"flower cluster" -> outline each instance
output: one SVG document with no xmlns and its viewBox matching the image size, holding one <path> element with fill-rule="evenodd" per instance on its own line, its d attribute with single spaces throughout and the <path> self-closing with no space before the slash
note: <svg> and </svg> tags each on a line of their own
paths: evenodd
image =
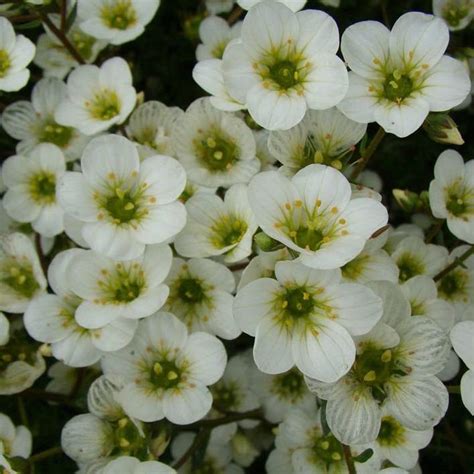
<svg viewBox="0 0 474 474">
<path fill-rule="evenodd" d="M 206 0 L 182 28 L 196 43 L 193 80 L 210 95 L 193 99 L 184 110 L 158 101 L 141 91 L 143 80 L 139 55 L 120 46 L 139 37 L 158 11 L 160 0 L 84 0 L 57 2 L 34 0 L 0 5 L 0 75 L 2 144 L 6 152 L 0 171 L 0 395 L 15 395 L 17 410 L 8 401 L 0 414 L 0 472 L 25 474 L 51 456 L 63 455 L 64 464 L 87 474 L 236 474 L 401 473 L 418 468 L 419 451 L 429 445 L 452 402 L 462 418 L 474 413 L 474 161 L 449 148 L 425 157 L 434 164 L 431 180 L 416 190 L 393 188 L 394 179 L 366 169 L 374 155 L 385 161 L 381 140 L 392 140 L 386 149 L 423 128 L 434 142 L 457 145 L 464 142 L 449 113 L 470 104 L 469 52 L 449 35 L 466 27 L 474 15 L 470 1 L 433 1 L 433 13 L 404 12 L 391 27 L 373 20 L 350 24 L 341 35 L 336 20 L 326 11 L 306 8 L 306 0 L 223 0 Z M 48 402 L 51 412 L 62 414 L 55 447 L 44 447 L 43 434 L 51 430 L 37 421 Z M 44 27 L 34 42 L 14 30 Z M 446 425 L 457 450 L 469 445 Z M 43 472 L 76 472 L 72 468 L 49 465 Z M 340 3 L 327 0 L 319 2 L 331 13 Z M 44 408 L 34 412 L 24 400 Z"/>
</svg>

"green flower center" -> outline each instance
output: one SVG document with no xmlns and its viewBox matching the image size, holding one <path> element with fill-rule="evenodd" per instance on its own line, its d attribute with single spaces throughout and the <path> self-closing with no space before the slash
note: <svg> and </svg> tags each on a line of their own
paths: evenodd
<svg viewBox="0 0 474 474">
<path fill-rule="evenodd" d="M 457 5 L 456 2 L 449 2 L 443 10 L 443 16 L 449 25 L 453 27 L 457 27 L 465 17 L 469 14 L 470 8 L 468 4 L 462 5 Z"/>
<path fill-rule="evenodd" d="M 197 156 L 204 166 L 211 171 L 215 172 L 219 171 L 230 170 L 235 162 L 238 160 L 239 152 L 238 148 L 233 140 L 217 132 L 213 132 L 205 139 L 199 140 L 195 140 L 195 145 L 197 152 Z"/>
<path fill-rule="evenodd" d="M 177 366 L 175 361 L 161 358 L 156 360 L 152 366 L 150 372 L 150 381 L 155 388 L 167 390 L 177 387 L 182 380 L 182 370 Z"/>
<path fill-rule="evenodd" d="M 30 178 L 29 185 L 29 192 L 32 199 L 37 202 L 41 204 L 53 204 L 56 200 L 56 177 L 52 172 L 43 171 L 39 173 L 34 175 Z"/>
<path fill-rule="evenodd" d="M 137 223 L 148 214 L 148 210 L 144 203 L 144 198 L 143 194 L 147 186 L 145 182 L 140 185 L 122 183 L 118 182 L 112 172 L 110 184 L 108 186 L 108 192 L 102 193 L 97 192 L 94 197 L 101 210 L 98 215 L 99 220 L 106 217 L 117 225 L 131 226 L 135 227 Z M 156 203 L 156 197 L 150 196 L 147 201 L 151 204 Z"/>
<path fill-rule="evenodd" d="M 217 59 L 222 59 L 225 49 L 228 43 L 228 41 L 222 41 L 213 48 L 211 52 L 212 56 Z"/>
<path fill-rule="evenodd" d="M 399 276 L 400 281 L 406 281 L 414 276 L 423 274 L 424 270 L 424 266 L 421 261 L 414 256 L 410 254 L 404 254 L 397 260 L 397 265 L 400 271 Z"/>
<path fill-rule="evenodd" d="M 384 91 L 384 95 L 388 100 L 399 103 L 403 102 L 403 100 L 411 94 L 413 90 L 413 82 L 411 78 L 406 74 L 402 74 L 399 70 L 395 70 L 393 73 L 388 75 L 383 86 Z"/>
<path fill-rule="evenodd" d="M 346 228 L 347 221 L 343 218 L 336 218 L 341 211 L 335 206 L 319 211 L 323 203 L 318 199 L 311 208 L 306 207 L 302 200 L 297 199 L 293 202 L 288 202 L 281 206 L 281 212 L 282 216 L 279 221 L 274 223 L 274 227 L 282 232 L 298 246 L 307 250 L 315 251 L 319 250 L 322 246 L 336 237 L 348 235 L 348 231 Z"/>
<path fill-rule="evenodd" d="M 323 242 L 324 236 L 323 232 L 317 228 L 302 226 L 295 231 L 293 238 L 294 243 L 300 247 L 314 251 L 318 250 L 321 246 Z"/>
<path fill-rule="evenodd" d="M 104 5 L 101 11 L 101 16 L 103 21 L 108 27 L 121 30 L 125 30 L 137 22 L 137 14 L 130 0 L 112 0 Z"/>
<path fill-rule="evenodd" d="M 474 203 L 474 192 L 468 189 L 461 183 L 457 181 L 450 186 L 446 193 L 446 207 L 449 212 L 454 216 L 460 218 L 467 215 L 472 213 L 474 210 L 473 201 Z"/>
<path fill-rule="evenodd" d="M 294 400 L 299 399 L 306 392 L 306 388 L 303 376 L 298 370 L 293 369 L 283 374 L 274 376 L 272 383 L 272 391 L 280 396 L 280 398 Z"/>
<path fill-rule="evenodd" d="M 414 301 L 410 301 L 411 311 L 411 315 L 424 315 L 426 311 L 425 305 L 421 302 Z"/>
<path fill-rule="evenodd" d="M 383 446 L 395 446 L 403 443 L 405 439 L 404 435 L 405 431 L 404 427 L 394 418 L 390 416 L 385 416 L 387 417 L 382 418 L 381 427 L 377 439 L 378 443 Z"/>
<path fill-rule="evenodd" d="M 269 76 L 280 88 L 285 90 L 289 89 L 293 87 L 299 83 L 299 76 L 298 69 L 297 65 L 293 62 L 289 60 L 283 60 L 277 62 L 269 67 Z"/>
<path fill-rule="evenodd" d="M 450 300 L 457 300 L 459 299 L 467 301 L 467 290 L 468 286 L 469 276 L 467 272 L 461 269 L 454 269 L 440 280 L 438 284 L 438 289 L 439 295 L 445 299 Z"/>
<path fill-rule="evenodd" d="M 325 436 L 318 436 L 314 441 L 312 450 L 314 457 L 314 462 L 319 464 L 322 460 L 326 464 L 331 464 L 343 460 L 343 449 L 341 444 L 332 434 Z"/>
<path fill-rule="evenodd" d="M 11 258 L 3 261 L 0 270 L 0 281 L 9 287 L 15 292 L 23 297 L 28 299 L 32 298 L 39 288 L 39 285 L 34 275 L 32 266 L 28 261 L 20 262 L 18 260 Z"/>
<path fill-rule="evenodd" d="M 12 363 L 16 361 L 24 361 L 30 365 L 34 365 L 36 361 L 36 354 L 39 344 L 33 343 L 28 337 L 25 331 L 12 331 L 8 342 L 5 346 L 0 346 L 0 373 L 4 370 Z"/>
<path fill-rule="evenodd" d="M 127 303 L 133 301 L 140 296 L 146 287 L 145 274 L 140 264 L 134 263 L 130 265 L 117 263 L 113 275 L 106 269 L 102 269 L 103 278 L 96 283 L 101 290 L 103 295 L 102 304 L 113 303 Z"/>
<path fill-rule="evenodd" d="M 95 43 L 95 39 L 92 37 L 79 31 L 75 31 L 71 36 L 71 40 L 73 44 L 83 58 L 87 60 L 91 58 L 93 51 L 93 47 Z"/>
<path fill-rule="evenodd" d="M 67 146 L 70 142 L 74 132 L 73 128 L 60 125 L 53 121 L 50 121 L 45 124 L 44 128 L 40 131 L 39 142 L 45 142 L 52 143 L 56 145 L 61 148 Z"/>
<path fill-rule="evenodd" d="M 239 394 L 239 388 L 237 383 L 232 381 L 225 382 L 221 381 L 211 387 L 211 391 L 213 395 L 214 404 L 216 408 L 220 411 L 235 411 L 238 409 L 241 398 Z"/>
<path fill-rule="evenodd" d="M 366 265 L 370 258 L 368 255 L 359 255 L 341 268 L 342 274 L 346 279 L 355 281 L 360 277 L 364 270 Z"/>
<path fill-rule="evenodd" d="M 205 292 L 202 286 L 198 280 L 191 278 L 187 278 L 182 280 L 179 284 L 178 290 L 178 294 L 179 298 L 187 303 L 200 303 L 205 297 Z"/>
<path fill-rule="evenodd" d="M 285 308 L 288 313 L 294 318 L 298 318 L 306 316 L 312 313 L 315 303 L 313 298 L 311 294 L 305 288 L 299 287 L 298 288 L 288 289 L 287 288 L 286 293 L 283 298 L 286 303 L 287 303 Z"/>
<path fill-rule="evenodd" d="M 107 89 L 102 89 L 94 95 L 92 101 L 86 104 L 92 117 L 98 120 L 106 121 L 112 119 L 120 113 L 121 105 L 120 100 L 115 91 Z"/>
<path fill-rule="evenodd" d="M 193 468 L 193 473 L 198 474 L 222 474 L 222 471 L 218 466 L 217 462 L 212 458 L 208 456 L 206 458 L 199 467 Z"/>
<path fill-rule="evenodd" d="M 148 452 L 148 446 L 149 440 L 148 433 L 145 432 L 145 436 L 142 436 L 140 432 L 132 421 L 128 417 L 124 417 L 113 423 L 114 448 L 110 454 L 111 457 L 120 456 L 132 456 L 142 460 L 147 460 Z"/>
<path fill-rule="evenodd" d="M 229 214 L 225 216 L 222 216 L 219 220 L 215 221 L 211 229 L 212 233 L 211 242 L 217 248 L 223 248 L 229 246 L 238 244 L 248 229 L 247 223 L 243 220 L 233 215 Z"/>
<path fill-rule="evenodd" d="M 372 396 L 377 400 L 381 402 L 386 398 L 386 394 L 384 386 L 393 375 L 404 376 L 407 372 L 397 365 L 396 354 L 393 349 L 382 349 L 375 347 L 369 345 L 362 353 L 357 355 L 352 370 L 354 377 L 362 384 L 371 388 Z"/>
<path fill-rule="evenodd" d="M 9 69 L 11 64 L 9 54 L 4 50 L 0 50 L 0 78 L 4 78 L 7 73 Z"/>
</svg>

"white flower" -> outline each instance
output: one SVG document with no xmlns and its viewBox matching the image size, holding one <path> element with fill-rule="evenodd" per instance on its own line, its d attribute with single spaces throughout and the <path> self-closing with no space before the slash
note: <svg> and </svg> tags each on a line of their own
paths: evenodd
<svg viewBox="0 0 474 474">
<path fill-rule="evenodd" d="M 426 447 L 433 437 L 433 429 L 423 430 L 416 431 L 408 428 L 401 423 L 387 411 L 382 412 L 381 426 L 377 438 L 374 443 L 370 445 L 376 455 L 382 459 L 386 459 L 395 465 L 407 469 L 412 469 L 416 464 L 418 460 L 418 451 Z"/>
<path fill-rule="evenodd" d="M 128 474 L 172 474 L 177 472 L 167 465 L 157 461 L 150 461 L 140 462 L 137 458 L 129 456 L 122 456 L 109 462 L 102 471 L 102 474 L 115 474 L 119 473 Z"/>
<path fill-rule="evenodd" d="M 471 0 L 433 0 L 432 4 L 434 15 L 443 18 L 451 31 L 458 31 L 467 27 L 470 23 L 474 16 L 474 6 Z"/>
<path fill-rule="evenodd" d="M 71 69 L 79 65 L 79 64 L 69 51 L 51 30 L 43 23 L 46 33 L 39 36 L 36 45 L 36 54 L 33 62 L 43 70 L 45 77 L 54 77 L 59 79 L 63 79 Z M 108 44 L 104 41 L 98 40 L 84 33 L 79 27 L 75 20 L 65 34 L 68 39 L 86 63 L 93 63 L 96 59 L 98 55 Z M 48 14 L 49 19 L 60 29 L 60 16 L 56 14 Z"/>
<path fill-rule="evenodd" d="M 399 278 L 399 269 L 395 263 L 385 250 L 382 249 L 386 242 L 388 237 L 388 232 L 384 232 L 376 238 L 368 240 L 362 252 L 341 268 L 343 281 L 361 283 L 366 283 L 377 280 L 385 280 L 397 283 Z"/>
<path fill-rule="evenodd" d="M 314 164 L 301 169 L 291 180 L 274 171 L 263 172 L 255 176 L 249 185 L 249 200 L 259 225 L 266 234 L 299 253 L 302 263 L 315 268 L 328 269 L 340 267 L 358 255 L 371 235 L 387 223 L 387 211 L 382 204 L 371 198 L 359 198 L 351 199 L 351 187 L 346 178 L 338 171 L 330 167 Z"/>
<path fill-rule="evenodd" d="M 463 321 L 455 325 L 455 326 L 451 331 L 450 335 L 454 350 L 466 365 L 468 369 L 462 377 L 460 385 L 461 389 L 461 396 L 465 406 L 474 417 L 474 347 L 473 343 L 474 339 L 474 321 Z"/>
<path fill-rule="evenodd" d="M 69 284 L 73 293 L 79 297 L 76 301 L 74 318 L 81 327 L 98 331 L 93 331 L 93 344 L 101 350 L 110 351 L 121 349 L 131 341 L 137 327 L 137 320 L 149 316 L 162 307 L 169 293 L 168 287 L 162 284 L 171 266 L 172 254 L 169 246 L 149 245 L 141 257 L 131 260 L 118 262 L 99 255 L 92 251 L 77 251 L 66 270 L 75 278 L 69 278 Z"/>
<path fill-rule="evenodd" d="M 259 408 L 260 403 L 254 389 L 252 376 L 256 370 L 250 353 L 247 351 L 238 354 L 229 360 L 222 378 L 216 383 L 210 387 L 211 392 L 213 396 L 213 407 L 217 413 L 215 413 L 216 418 L 218 412 L 225 414 L 229 412 L 245 412 Z M 238 424 L 243 428 L 253 428 L 260 422 L 251 419 L 238 421 Z"/>
<path fill-rule="evenodd" d="M 23 313 L 32 299 L 44 292 L 47 286 L 47 282 L 44 276 L 38 256 L 31 241 L 26 235 L 19 233 L 14 233 L 7 235 L 1 235 L 0 240 L 0 310 L 12 313 Z"/>
<path fill-rule="evenodd" d="M 210 187 L 222 186 L 227 187 L 237 183 L 246 183 L 259 171 L 260 163 L 256 157 L 256 145 L 252 132 L 243 120 L 227 112 L 223 112 L 214 108 L 208 98 L 201 98 L 193 102 L 182 117 L 175 124 L 173 136 L 173 140 L 178 158 L 185 168 L 189 179 L 195 183 Z"/>
<path fill-rule="evenodd" d="M 223 111 L 231 112 L 246 109 L 245 104 L 231 96 L 225 83 L 223 72 L 223 61 L 220 59 L 206 59 L 198 62 L 193 69 L 192 74 L 194 80 L 199 86 L 211 95 L 209 99 L 210 103 L 216 108 Z"/>
<path fill-rule="evenodd" d="M 98 338 L 97 346 L 101 346 L 100 332 L 95 335 L 90 331 L 78 325 L 75 319 L 75 311 L 82 300 L 72 293 L 70 280 L 72 276 L 70 272 L 70 263 L 80 250 L 72 249 L 60 253 L 54 258 L 48 269 L 48 281 L 55 294 L 44 294 L 35 298 L 25 311 L 24 318 L 25 328 L 31 337 L 38 341 L 51 344 L 51 351 L 55 358 L 63 361 L 70 366 L 75 367 L 90 366 L 99 360 L 101 352 L 96 346 L 96 336 Z"/>
<path fill-rule="evenodd" d="M 116 456 L 134 456 L 147 457 L 149 453 L 149 434 L 148 427 L 140 422 L 129 417 L 118 400 L 118 395 L 125 383 L 120 377 L 112 376 L 101 376 L 94 381 L 90 387 L 87 398 L 87 403 L 90 413 L 75 416 L 64 425 L 61 435 L 61 444 L 64 452 L 78 463 L 86 466 L 103 467 Z M 86 472 L 98 472 L 95 470 L 87 471 Z"/>
<path fill-rule="evenodd" d="M 0 453 L 10 458 L 19 456 L 26 459 L 31 455 L 32 445 L 32 437 L 31 433 L 27 427 L 21 425 L 16 427 L 8 416 L 0 412 Z"/>
<path fill-rule="evenodd" d="M 430 205 L 434 216 L 442 219 L 446 219 L 448 228 L 456 237 L 469 243 L 474 244 L 474 160 L 470 160 L 466 164 L 459 153 L 453 150 L 445 150 L 438 158 L 435 165 L 434 172 L 435 179 L 430 184 L 429 191 Z"/>
<path fill-rule="evenodd" d="M 252 385 L 260 400 L 264 411 L 265 418 L 272 423 L 278 423 L 282 421 L 292 409 L 298 408 L 304 411 L 309 411 L 315 407 L 315 397 L 308 389 L 305 383 L 303 374 L 297 368 L 293 368 L 288 371 L 277 375 L 270 375 L 257 371 L 251 374 L 253 376 Z"/>
<path fill-rule="evenodd" d="M 19 393 L 32 386 L 35 381 L 44 373 L 46 366 L 43 358 L 37 345 L 31 342 L 18 320 L 10 324 L 3 314 L 2 314 L 1 322 L 0 365 L 0 395 L 10 395 Z"/>
<path fill-rule="evenodd" d="M 286 131 L 271 132 L 268 141 L 269 151 L 275 158 L 283 164 L 282 171 L 291 176 L 307 165 L 316 163 L 332 165 L 340 170 L 345 155 L 352 152 L 355 146 L 365 134 L 367 125 L 351 121 L 335 108 L 322 111 L 309 111 L 298 125 Z"/>
<path fill-rule="evenodd" d="M 240 330 L 235 323 L 232 312 L 233 297 L 231 293 L 235 290 L 235 279 L 231 271 L 221 264 L 207 259 L 192 259 L 185 261 L 179 258 L 174 258 L 171 270 L 166 281 L 170 289 L 170 293 L 166 303 L 165 309 L 174 314 L 185 323 L 190 332 L 203 331 L 227 339 L 234 339 L 240 334 Z"/>
<path fill-rule="evenodd" d="M 145 27 L 153 18 L 160 4 L 160 0 L 97 0 L 92 2 L 89 0 L 78 0 L 77 7 L 78 22 L 81 29 L 92 37 L 104 40 L 114 45 L 119 45 L 132 40 L 136 38 L 144 32 Z"/>
<path fill-rule="evenodd" d="M 55 111 L 62 100 L 66 97 L 67 89 L 63 82 L 54 78 L 46 78 L 37 82 L 32 92 L 31 102 L 25 101 L 18 101 L 6 107 L 2 115 L 2 126 L 9 135 L 20 141 L 16 147 L 17 154 L 29 154 L 38 143 L 51 143 L 59 147 L 64 154 L 67 162 L 79 158 L 85 146 L 90 139 L 73 128 L 60 125 L 54 120 Z"/>
<path fill-rule="evenodd" d="M 221 13 L 225 13 L 229 12 L 232 8 L 235 0 L 205 0 L 205 5 L 208 12 L 212 15 L 216 15 Z"/>
<path fill-rule="evenodd" d="M 448 262 L 448 250 L 442 246 L 431 244 L 425 244 L 422 238 L 415 236 L 409 236 L 400 241 L 391 255 L 393 260 L 399 268 L 399 280 L 402 282 L 406 281 L 415 276 L 420 275 L 434 276 L 446 266 Z"/>
<path fill-rule="evenodd" d="M 243 21 L 241 36 L 241 42 L 234 42 L 228 45 L 223 55 L 223 67 L 225 84 L 232 97 L 245 104 L 256 123 L 269 130 L 288 129 L 298 124 L 303 118 L 307 109 L 321 110 L 330 108 L 340 102 L 346 94 L 348 83 L 347 71 L 344 64 L 336 55 L 339 45 L 338 29 L 334 20 L 324 12 L 313 10 L 307 10 L 296 14 L 280 2 L 264 1 L 252 8 Z"/>
<path fill-rule="evenodd" d="M 328 382 L 335 382 L 350 369 L 355 357 L 355 346 L 352 336 L 364 334 L 371 330 L 382 315 L 382 302 L 372 291 L 362 285 L 340 283 L 340 270 L 324 271 L 314 270 L 296 262 L 277 262 L 275 269 L 276 279 L 265 278 L 253 281 L 242 288 L 236 296 L 234 304 L 234 315 L 237 323 L 244 332 L 255 337 L 254 356 L 257 367 L 264 373 L 275 374 L 286 372 L 295 365 L 306 375 Z"/>
<path fill-rule="evenodd" d="M 139 144 L 139 151 L 141 158 L 151 156 L 157 153 L 175 157 L 175 146 L 172 140 L 171 136 L 173 128 L 177 120 L 183 115 L 183 111 L 177 107 L 168 107 L 160 102 L 156 101 L 149 101 L 140 105 L 131 115 L 126 128 L 128 137 Z"/>
<path fill-rule="evenodd" d="M 307 474 L 332 473 L 347 473 L 342 444 L 331 433 L 324 435 L 319 413 L 314 407 L 310 410 L 304 411 L 296 408 L 289 411 L 284 420 L 279 426 L 275 442 L 276 449 L 271 452 L 266 463 L 266 471 L 270 474 L 294 474 L 303 473 Z M 377 472 L 380 462 L 377 456 L 372 456 L 365 464 L 355 463 L 357 473 L 366 474 Z M 352 454 L 356 456 L 355 450 L 351 448 Z"/>
<path fill-rule="evenodd" d="M 78 372 L 75 367 L 71 367 L 61 362 L 54 362 L 47 371 L 47 374 L 51 379 L 46 386 L 46 390 L 59 394 L 70 395 L 75 389 L 76 384 L 78 380 Z"/>
<path fill-rule="evenodd" d="M 231 462 L 232 458 L 232 453 L 229 436 L 227 436 L 223 439 L 219 437 L 222 426 L 212 431 L 209 441 L 202 459 L 197 470 L 193 466 L 190 459 L 178 470 L 182 474 L 194 474 L 197 472 L 213 472 L 225 474 L 244 474 L 243 469 Z M 184 455 L 191 445 L 195 438 L 196 434 L 189 432 L 181 432 L 173 441 L 171 448 L 171 453 L 174 459 L 178 460 Z"/>
<path fill-rule="evenodd" d="M 202 43 L 197 46 L 196 53 L 196 57 L 198 61 L 215 58 L 218 59 L 222 59 L 225 48 L 230 41 L 240 36 L 240 30 L 242 23 L 239 22 L 230 27 L 223 18 L 216 16 L 211 16 L 204 19 L 199 26 L 199 36 Z"/>
<path fill-rule="evenodd" d="M 307 0 L 269 0 L 272 1 L 276 1 L 285 5 L 289 8 L 294 12 L 301 10 L 306 4 Z M 260 3 L 264 0 L 237 0 L 237 4 L 243 9 L 248 10 L 259 3 Z"/>
<path fill-rule="evenodd" d="M 395 250 L 398 244 L 408 236 L 415 236 L 423 240 L 425 236 L 423 230 L 417 225 L 410 223 L 404 223 L 395 228 L 394 229 L 391 225 L 387 231 L 388 235 L 387 241 L 383 248 L 391 255 Z"/>
<path fill-rule="evenodd" d="M 116 135 L 107 135 L 93 139 L 85 149 L 81 161 L 82 173 L 74 172 L 67 172 L 59 184 L 57 192 L 58 200 L 66 212 L 83 222 L 82 236 L 92 249 L 102 255 L 121 260 L 133 259 L 143 254 L 146 244 L 162 243 L 175 235 L 183 228 L 186 218 L 184 205 L 176 200 L 184 189 L 186 178 L 184 170 L 176 160 L 163 155 L 152 156 L 140 163 L 137 147 L 126 138 Z"/>
<path fill-rule="evenodd" d="M 166 418 L 174 424 L 188 424 L 203 418 L 212 406 L 212 395 L 206 386 L 214 383 L 223 375 L 227 357 L 223 344 L 215 337 L 199 331 L 188 336 L 185 325 L 170 313 L 159 312 L 140 322 L 135 337 L 127 347 L 117 352 L 104 355 L 102 365 L 105 374 L 118 374 L 123 376 L 126 383 L 119 395 L 119 400 L 128 414 L 140 420 L 150 422 Z"/>
<path fill-rule="evenodd" d="M 461 103 L 470 91 L 470 80 L 465 67 L 460 61 L 444 55 L 449 41 L 449 31 L 442 19 L 418 12 L 409 12 L 400 17 L 390 32 L 381 22 L 367 21 L 354 24 L 347 28 L 342 37 L 341 46 L 344 58 L 352 71 L 349 75 L 349 89 L 345 98 L 337 107 L 352 120 L 364 123 L 376 121 L 388 132 L 404 138 L 416 131 L 422 124 L 429 112 L 445 111 Z"/>
<path fill-rule="evenodd" d="M 182 232 L 176 237 L 175 246 L 178 253 L 186 257 L 206 257 L 222 255 L 225 262 L 230 263 L 239 261 L 250 255 L 252 251 L 252 237 L 258 227 L 247 197 L 247 186 L 240 184 L 232 186 L 226 193 L 223 201 L 217 195 L 201 193 L 188 200 L 185 207 L 188 213 L 188 221 Z"/>
<path fill-rule="evenodd" d="M 466 309 L 474 303 L 474 256 L 471 256 L 463 262 L 463 265 L 459 265 L 438 281 L 437 280 L 438 293 L 438 297 L 452 303 L 456 310 L 457 320 L 459 320 Z M 465 245 L 455 248 L 450 254 L 445 266 L 447 266 L 469 249 L 469 246 Z"/>
<path fill-rule="evenodd" d="M 58 203 L 56 197 L 57 184 L 66 171 L 64 155 L 58 147 L 49 143 L 41 143 L 33 148 L 27 155 L 16 155 L 9 158 L 4 162 L 2 169 L 2 177 L 8 189 L 3 199 L 3 206 L 11 218 L 23 223 L 30 223 L 35 231 L 47 237 L 51 237 L 59 234 L 64 230 L 63 217 L 64 211 Z"/>
<path fill-rule="evenodd" d="M 448 302 L 438 298 L 438 293 L 435 282 L 430 278 L 424 275 L 420 275 L 412 278 L 401 285 L 401 290 L 409 304 L 409 311 L 406 315 L 419 316 L 425 316 L 433 320 L 442 328 L 449 332 L 455 321 L 455 314 L 454 307 Z M 406 307 L 405 303 L 401 303 L 402 306 Z"/>
<path fill-rule="evenodd" d="M 9 20 L 4 17 L 0 17 L 0 91 L 17 91 L 25 86 L 30 76 L 30 72 L 26 67 L 33 59 L 35 52 L 35 46 L 29 39 L 22 35 L 15 36 L 15 32 L 13 27 Z"/>
<path fill-rule="evenodd" d="M 136 92 L 132 84 L 132 78 L 129 66 L 122 58 L 114 57 L 104 62 L 100 67 L 93 65 L 82 65 L 72 71 L 67 80 L 67 98 L 61 102 L 55 112 L 55 121 L 63 125 L 74 127 L 86 135 L 91 135 L 106 130 L 112 125 L 122 123 L 134 108 L 136 101 Z"/>
<path fill-rule="evenodd" d="M 435 375 L 444 367 L 449 353 L 449 346 L 446 332 L 428 318 L 416 317 L 407 317 L 392 294 L 397 288 L 394 284 L 384 281 L 369 285 L 384 301 L 384 313 L 382 321 L 368 334 L 358 339 L 356 360 L 349 373 L 334 384 L 323 384 L 316 381 L 307 379 L 310 389 L 317 393 L 319 397 L 327 400 L 327 420 L 332 433 L 344 444 L 364 444 L 376 440 L 381 425 L 382 411 L 384 408 L 401 423 L 408 428 L 414 430 L 428 430 L 438 423 L 444 415 L 448 405 L 448 394 L 446 388 Z"/>
<path fill-rule="evenodd" d="M 244 269 L 240 278 L 237 288 L 238 291 L 249 283 L 257 279 L 274 276 L 274 272 L 276 263 L 283 260 L 291 260 L 291 258 L 287 248 L 285 247 L 272 252 L 264 252 L 252 258 Z"/>
</svg>

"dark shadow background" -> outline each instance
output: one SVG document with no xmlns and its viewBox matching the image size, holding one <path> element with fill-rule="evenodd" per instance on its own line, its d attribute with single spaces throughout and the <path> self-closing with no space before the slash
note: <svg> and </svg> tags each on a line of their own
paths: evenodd
<svg viewBox="0 0 474 474">
<path fill-rule="evenodd" d="M 143 35 L 136 40 L 120 47 L 110 47 L 98 61 L 119 54 L 131 63 L 136 90 L 145 92 L 145 100 L 159 100 L 168 105 L 177 105 L 183 108 L 205 93 L 192 81 L 191 72 L 195 62 L 195 48 L 198 42 L 197 33 L 198 17 L 203 14 L 203 4 L 197 0 L 163 0 L 158 13 Z M 406 188 L 418 192 L 426 189 L 433 176 L 433 166 L 439 154 L 448 147 L 432 142 L 422 129 L 403 140 L 391 135 L 387 136 L 370 163 L 370 168 L 378 172 L 383 179 L 386 203 L 391 203 L 390 192 L 393 188 Z M 435 435 L 430 445 L 421 452 L 420 461 L 424 473 L 454 474 L 474 472 L 474 420 L 463 406 L 458 395 L 451 395 L 450 407 L 447 415 L 435 430 Z M 72 416 L 86 411 L 85 398 L 86 393 L 82 393 L 75 407 L 52 405 L 29 396 L 0 397 L 0 412 L 8 413 L 16 424 L 22 423 L 20 413 L 25 413 L 34 436 L 33 453 L 58 445 L 61 428 Z M 325 7 L 315 0 L 309 0 L 306 8 L 324 9 L 336 19 L 341 33 L 350 25 L 356 22 L 369 19 L 390 22 L 390 27 L 400 15 L 408 11 L 419 11 L 431 13 L 431 1 L 419 0 L 341 0 L 341 7 L 337 9 Z M 471 140 L 473 105 L 469 109 L 451 113 L 467 143 L 463 146 L 453 147 L 461 153 L 466 160 L 474 158 L 473 147 Z M 34 472 L 38 474 L 75 473 L 75 464 L 65 456 L 58 456 L 36 464 Z M 472 23 L 469 28 L 451 35 L 450 53 L 460 46 L 474 46 Z M 15 142 L 0 129 L 0 161 L 13 154 Z M 0 94 L 0 110 L 10 103 L 20 99 L 29 99 L 29 89 L 25 88 L 18 93 Z M 268 453 L 264 453 L 246 472 L 255 474 L 264 473 L 264 463 Z M 407 218 L 399 211 L 391 209 L 391 218 L 394 223 L 403 222 Z M 43 31 L 39 28 L 21 32 L 34 39 Z M 33 80 L 41 78 L 41 72 L 31 65 Z M 44 374 L 34 387 L 44 387 L 48 379 Z M 376 125 L 370 125 L 369 136 L 375 132 Z M 455 379 L 449 384 L 457 385 L 460 379 Z"/>
</svg>

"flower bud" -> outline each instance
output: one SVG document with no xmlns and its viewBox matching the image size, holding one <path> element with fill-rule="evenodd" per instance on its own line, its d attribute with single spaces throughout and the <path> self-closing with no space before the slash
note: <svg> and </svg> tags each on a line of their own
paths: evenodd
<svg viewBox="0 0 474 474">
<path fill-rule="evenodd" d="M 461 145 L 465 143 L 454 120 L 446 113 L 430 113 L 424 123 L 423 126 L 429 137 L 434 141 L 438 143 L 456 145 Z"/>
</svg>

